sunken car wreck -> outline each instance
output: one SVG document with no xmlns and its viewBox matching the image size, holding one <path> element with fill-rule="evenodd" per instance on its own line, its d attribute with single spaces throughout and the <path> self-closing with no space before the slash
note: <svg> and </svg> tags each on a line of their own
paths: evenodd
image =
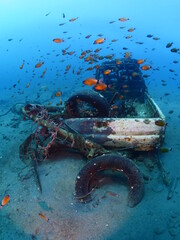
<svg viewBox="0 0 180 240">
<path fill-rule="evenodd" d="M 158 149 L 163 142 L 165 131 L 165 117 L 155 102 L 149 95 L 141 72 L 135 59 L 125 58 L 118 62 L 114 61 L 103 63 L 96 71 L 96 87 L 101 82 L 106 86 L 106 91 L 99 91 L 95 86 L 94 90 L 87 90 L 79 92 L 69 97 L 64 108 L 31 104 L 24 106 L 22 110 L 25 117 L 30 119 L 37 123 L 36 130 L 24 142 L 20 147 L 20 157 L 23 162 L 30 165 L 33 169 L 36 182 L 40 191 L 42 191 L 40 181 L 37 170 L 38 161 L 42 161 L 62 145 L 80 151 L 89 161 L 77 175 L 75 183 L 75 188 L 76 196 L 78 200 L 85 203 L 91 200 L 91 194 L 92 187 L 91 182 L 96 173 L 107 170 L 119 171 L 127 177 L 129 185 L 128 205 L 132 207 L 136 206 L 142 199 L 144 194 L 144 187 L 142 175 L 135 163 L 129 158 L 122 156 L 120 150 L 147 151 Z"/>
</svg>

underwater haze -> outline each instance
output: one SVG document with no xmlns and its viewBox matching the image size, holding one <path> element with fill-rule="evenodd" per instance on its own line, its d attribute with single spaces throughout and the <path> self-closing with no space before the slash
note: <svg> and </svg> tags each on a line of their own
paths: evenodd
<svg viewBox="0 0 180 240">
<path fill-rule="evenodd" d="M 0 202 L 0 240 L 10 239 L 35 240 L 133 240 L 137 239 L 156 240 L 180 240 L 180 235 L 180 137 L 180 28 L 179 0 L 153 0 L 149 1 L 137 0 L 43 0 L 0 0 L 0 70 Z M 114 149 L 100 147 L 111 135 L 112 145 L 115 138 L 115 130 L 120 131 L 121 125 L 116 126 L 119 117 L 128 122 L 127 128 L 133 132 L 121 140 L 127 143 L 120 152 L 125 158 L 130 159 L 130 165 L 124 163 L 121 170 L 114 166 L 99 175 L 94 172 L 94 178 L 88 186 L 89 192 L 81 198 L 77 192 L 83 190 L 78 185 L 78 178 L 85 176 L 87 159 L 107 152 L 114 153 Z M 143 112 L 147 105 L 142 90 L 135 97 L 130 94 L 140 85 L 128 85 L 128 80 L 133 78 L 143 85 L 146 91 L 156 104 L 153 117 Z M 147 131 L 147 139 L 154 139 L 154 148 L 148 148 L 145 143 L 134 141 L 131 146 L 132 134 L 140 129 L 136 127 L 139 122 L 143 124 L 142 131 Z M 98 140 L 99 154 L 94 150 L 97 146 L 85 139 L 81 146 L 82 138 L 78 134 L 82 132 L 91 141 L 100 131 L 104 131 Z M 124 67 L 132 61 L 136 66 L 127 78 Z M 122 81 L 121 88 L 114 80 L 116 72 Z M 82 203 L 82 199 L 92 194 L 91 202 Z M 72 109 L 75 100 L 79 108 Z M 127 199 L 135 204 L 128 207 Z M 120 117 L 116 110 L 124 111 L 124 112 Z M 92 105 L 87 107 L 86 101 L 91 101 Z M 114 170 L 121 171 L 121 177 L 117 174 Z M 138 98 L 143 96 L 143 101 L 138 102 Z M 97 123 L 98 116 L 104 119 Z M 81 100 L 86 104 L 78 105 Z M 106 61 L 109 67 L 103 67 Z M 77 96 L 69 101 L 70 96 Z M 124 137 L 120 133 L 119 140 Z M 136 144 L 141 147 L 137 151 Z M 140 139 L 146 134 L 141 133 Z M 136 184 L 138 189 L 133 191 Z M 136 121 L 131 124 L 132 118 Z M 82 188 L 86 185 L 83 181 Z M 162 114 L 158 115 L 159 110 Z"/>
</svg>

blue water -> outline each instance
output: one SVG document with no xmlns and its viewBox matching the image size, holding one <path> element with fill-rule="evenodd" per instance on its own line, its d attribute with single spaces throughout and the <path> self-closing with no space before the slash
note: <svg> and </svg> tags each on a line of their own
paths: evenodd
<svg viewBox="0 0 180 240">
<path fill-rule="evenodd" d="M 144 59 L 146 64 L 151 65 L 151 69 L 142 73 L 150 75 L 145 81 L 149 92 L 165 114 L 168 125 L 166 130 L 165 147 L 172 147 L 172 151 L 161 156 L 162 161 L 170 177 L 179 179 L 180 161 L 179 157 L 180 149 L 179 135 L 180 131 L 180 112 L 179 108 L 180 94 L 180 49 L 175 53 L 171 52 L 172 48 L 180 48 L 180 35 L 179 28 L 180 16 L 179 12 L 180 6 L 180 0 L 153 0 L 149 1 L 137 0 L 113 0 L 109 1 L 103 0 L 61 0 L 38 0 L 0 0 L 0 115 L 9 110 L 15 103 L 38 102 L 55 106 L 59 104 L 60 98 L 54 96 L 59 90 L 62 94 L 62 106 L 71 94 L 82 89 L 92 89 L 82 83 L 87 77 L 94 77 L 95 69 L 87 72 L 87 68 L 100 64 L 105 60 L 100 60 L 92 65 L 79 58 L 82 52 L 88 50 L 92 51 L 84 57 L 94 54 L 94 49 L 101 48 L 100 56 L 114 54 L 114 59 L 124 57 L 124 53 L 128 51 L 134 59 Z M 78 215 L 67 206 L 64 199 L 62 215 L 58 200 L 58 192 L 63 202 L 63 193 L 56 189 L 57 196 L 48 195 L 52 183 L 44 184 L 46 196 L 39 196 L 38 201 L 46 201 L 53 205 L 55 223 L 45 232 L 46 225 L 41 226 L 42 232 L 33 225 L 33 221 L 38 221 L 33 213 L 38 213 L 38 208 L 35 204 L 36 194 L 36 189 L 31 186 L 30 190 L 24 189 L 19 178 L 19 171 L 23 171 L 24 166 L 18 158 L 18 147 L 30 133 L 31 124 L 20 120 L 23 116 L 17 116 L 11 112 L 0 118 L 1 139 L 0 158 L 1 175 L 0 180 L 0 200 L 7 194 L 13 196 L 8 204 L 0 210 L 0 239 L 83 239 L 106 239 L 110 240 L 121 239 L 180 239 L 180 215 L 178 207 L 180 188 L 179 182 L 177 181 L 173 198 L 167 202 L 168 188 L 164 187 L 162 191 L 157 193 L 152 191 L 152 185 L 160 181 L 157 173 L 152 173 L 154 182 L 147 186 L 145 199 L 140 209 L 132 211 L 125 209 L 118 213 L 118 204 L 115 199 L 114 205 L 105 204 L 96 210 L 84 212 Z M 69 178 L 71 192 L 73 192 L 74 182 L 71 182 L 82 166 L 81 162 L 76 165 L 71 179 Z M 101 44 L 93 44 L 95 40 L 99 38 L 98 33 L 106 40 Z M 11 128 L 15 117 L 20 127 Z M 42 176 L 49 165 L 40 167 Z M 103 215 L 108 224 L 98 217 L 107 211 L 107 215 Z M 54 43 L 55 38 L 63 39 L 63 43 Z M 118 18 L 127 18 L 130 19 L 122 23 Z M 35 68 L 37 62 L 43 62 L 41 67 Z M 166 44 L 173 42 L 173 46 L 167 49 Z M 32 199 L 32 204 L 26 212 L 26 207 Z M 128 32 L 128 28 L 135 28 L 134 32 Z M 66 54 L 62 56 L 62 50 L 66 50 Z M 61 234 L 58 233 L 57 228 L 61 228 Z M 148 33 L 154 36 L 148 39 Z M 83 222 L 87 226 L 81 229 Z M 69 22 L 73 18 L 78 18 L 74 21 Z M 52 182 L 56 187 L 55 178 Z M 69 167 L 74 163 L 69 161 Z M 66 71 L 68 64 L 71 68 Z M 58 171 L 55 175 L 59 179 Z M 57 167 L 52 166 L 55 172 Z M 131 38 L 125 39 L 130 34 Z M 40 78 L 45 69 L 45 74 Z M 23 209 L 21 215 L 21 203 Z M 118 41 L 112 42 L 113 38 Z M 92 36 L 86 38 L 87 34 Z M 158 40 L 152 38 L 157 36 Z M 73 51 L 72 55 L 67 54 Z M 24 63 L 23 68 L 19 68 Z M 166 83 L 165 87 L 161 83 Z M 108 228 L 112 224 L 112 229 Z M 32 224 L 32 228 L 27 226 Z M 67 229 L 64 233 L 62 229 Z"/>
</svg>

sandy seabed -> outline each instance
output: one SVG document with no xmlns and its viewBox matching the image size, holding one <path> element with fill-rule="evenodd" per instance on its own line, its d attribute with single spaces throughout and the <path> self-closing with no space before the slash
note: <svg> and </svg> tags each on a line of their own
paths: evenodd
<svg viewBox="0 0 180 240">
<path fill-rule="evenodd" d="M 35 239 L 42 240 L 107 240 L 127 240 L 144 239 L 149 240 L 156 239 L 161 240 L 168 239 L 172 239 L 176 240 L 180 239 L 180 211 L 179 207 L 180 197 L 180 142 L 179 138 L 180 134 L 180 114 L 177 104 L 171 99 L 166 99 L 158 103 L 166 116 L 168 124 L 164 146 L 172 148 L 172 150 L 159 156 L 170 179 L 176 181 L 171 199 L 167 200 L 169 188 L 164 183 L 162 179 L 162 174 L 157 166 L 155 157 L 150 156 L 146 158 L 139 157 L 138 165 L 147 178 L 145 180 L 145 195 L 141 203 L 134 208 L 129 208 L 127 205 L 128 188 L 126 184 L 122 184 L 113 180 L 94 191 L 94 200 L 86 205 L 78 203 L 74 195 L 74 189 L 75 179 L 81 168 L 85 165 L 86 161 L 80 154 L 63 151 L 57 155 L 46 161 L 39 164 L 38 171 L 41 181 L 43 190 L 42 195 L 38 192 L 31 169 L 23 164 L 19 158 L 19 146 L 31 132 L 32 121 L 23 121 L 23 117 L 11 112 L 0 118 L 0 172 L 0 196 L 1 200 L 7 194 L 11 195 L 9 203 L 0 210 L 0 240 L 8 239 L 23 240 Z M 5 101 L 1 106 L 1 112 L 3 113 L 13 104 Z M 39 212 L 49 218 L 49 222 L 39 217 Z M 112 196 L 105 193 L 108 191 L 116 192 L 117 196 Z M 173 108 L 173 113 L 169 113 Z"/>
</svg>

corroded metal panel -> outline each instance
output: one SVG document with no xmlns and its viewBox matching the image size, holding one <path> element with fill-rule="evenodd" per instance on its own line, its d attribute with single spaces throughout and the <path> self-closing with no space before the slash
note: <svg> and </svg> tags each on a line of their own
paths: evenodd
<svg viewBox="0 0 180 240">
<path fill-rule="evenodd" d="M 136 150 L 144 151 L 148 151 L 152 149 L 157 148 L 161 144 L 164 137 L 165 127 L 156 126 L 155 122 L 160 118 L 141 119 L 125 118 L 80 118 L 78 119 L 67 119 L 66 124 L 75 131 L 76 131 L 102 145 L 114 148 L 132 148 Z"/>
</svg>

